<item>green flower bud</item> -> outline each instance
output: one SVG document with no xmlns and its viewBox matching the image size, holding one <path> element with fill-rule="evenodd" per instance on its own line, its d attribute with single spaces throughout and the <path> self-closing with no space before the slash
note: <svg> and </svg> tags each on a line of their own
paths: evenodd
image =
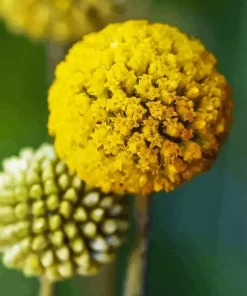
<svg viewBox="0 0 247 296">
<path fill-rule="evenodd" d="M 117 196 L 113 194 L 104 194 L 96 188 L 90 188 L 74 174 L 70 172 L 64 162 L 57 158 L 52 145 L 44 144 L 36 151 L 30 148 L 22 149 L 18 157 L 11 157 L 3 162 L 3 171 L 0 175 L 0 248 L 3 252 L 3 262 L 7 267 L 20 269 L 28 276 L 38 276 L 45 275 L 52 281 L 70 277 L 75 274 L 86 276 L 97 273 L 102 265 L 114 260 L 116 250 L 123 242 L 128 226 L 128 200 L 123 196 Z"/>
</svg>

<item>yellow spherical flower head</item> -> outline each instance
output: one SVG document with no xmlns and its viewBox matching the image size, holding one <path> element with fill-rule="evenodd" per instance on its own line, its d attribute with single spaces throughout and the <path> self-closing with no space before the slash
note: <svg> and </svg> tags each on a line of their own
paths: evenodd
<svg viewBox="0 0 247 296">
<path fill-rule="evenodd" d="M 10 29 L 18 33 L 25 33 L 33 38 L 44 39 L 52 39 L 56 41 L 65 41 L 76 40 L 85 34 L 86 34 L 99 29 L 110 22 L 114 14 L 114 8 L 111 0 L 0 0 L 0 15 L 7 24 Z"/>
<path fill-rule="evenodd" d="M 226 80 L 216 69 L 216 58 L 203 45 L 199 40 L 188 37 L 176 28 L 165 24 L 150 24 L 145 21 L 130 21 L 125 23 L 110 25 L 100 32 L 89 35 L 73 46 L 65 60 L 57 67 L 55 80 L 49 92 L 49 133 L 55 137 L 55 146 L 58 153 L 71 169 L 76 170 L 79 176 L 90 184 L 96 184 L 104 191 L 140 193 L 145 194 L 162 190 L 170 191 L 196 175 L 208 169 L 213 163 L 228 132 L 232 109 L 232 102 Z"/>
<path fill-rule="evenodd" d="M 97 273 L 102 264 L 108 263 L 114 259 L 116 249 L 122 244 L 128 225 L 128 208 L 127 199 L 123 196 L 118 196 L 111 194 L 106 195 L 97 189 L 88 187 L 75 174 L 70 172 L 64 162 L 58 159 L 52 145 L 44 144 L 38 150 L 28 149 L 22 150 L 19 156 L 6 159 L 3 164 L 4 168 L 0 176 L 0 249 L 4 251 L 3 262 L 7 267 L 21 269 L 28 276 L 39 276 L 44 275 L 51 280 L 57 280 L 70 277 L 75 274 L 84 275 L 91 275 Z"/>
</svg>

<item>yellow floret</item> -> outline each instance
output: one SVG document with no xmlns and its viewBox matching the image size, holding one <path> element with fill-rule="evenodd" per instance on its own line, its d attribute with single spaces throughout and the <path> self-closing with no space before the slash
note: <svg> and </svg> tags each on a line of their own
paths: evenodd
<svg viewBox="0 0 247 296">
<path fill-rule="evenodd" d="M 114 8 L 112 4 L 109 0 L 0 0 L 0 13 L 2 18 L 10 29 L 18 33 L 24 33 L 33 38 L 38 39 L 51 39 L 60 42 L 77 40 L 84 35 L 96 30 L 98 30 L 111 21 L 114 15 Z"/>
<path fill-rule="evenodd" d="M 49 106 L 50 114 L 48 127 L 51 135 L 55 136 L 55 145 L 59 156 L 65 160 L 70 168 L 78 173 L 81 178 L 90 184 L 95 184 L 106 192 L 110 190 L 119 193 L 125 192 L 146 194 L 161 190 L 170 191 L 196 175 L 210 168 L 214 162 L 230 128 L 232 109 L 232 102 L 228 84 L 224 77 L 216 69 L 216 58 L 203 45 L 199 40 L 193 39 L 182 33 L 177 28 L 164 24 L 151 24 L 146 21 L 130 21 L 125 23 L 109 25 L 100 32 L 91 34 L 73 46 L 66 58 L 57 68 L 55 80 L 49 91 Z"/>
</svg>

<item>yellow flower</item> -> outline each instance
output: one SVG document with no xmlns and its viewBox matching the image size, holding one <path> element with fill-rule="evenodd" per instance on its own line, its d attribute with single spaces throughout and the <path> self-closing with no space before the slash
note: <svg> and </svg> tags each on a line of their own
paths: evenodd
<svg viewBox="0 0 247 296">
<path fill-rule="evenodd" d="M 35 39 L 51 39 L 60 42 L 78 40 L 82 36 L 93 31 L 98 30 L 111 21 L 114 15 L 114 8 L 109 0 L 28 0 L 0 0 L 0 13 L 1 17 L 6 23 L 11 30 L 17 33 L 24 33 Z"/>
<path fill-rule="evenodd" d="M 102 265 L 113 260 L 117 249 L 122 243 L 128 226 L 128 200 L 123 196 L 118 196 L 111 194 L 104 194 L 96 188 L 86 186 L 75 174 L 70 172 L 64 162 L 58 159 L 52 146 L 44 143 L 38 150 L 28 149 L 23 149 L 18 157 L 11 157 L 3 162 L 4 171 L 0 173 L 0 249 L 4 251 L 3 262 L 7 267 L 21 269 L 28 276 L 39 276 L 44 275 L 53 281 L 70 277 L 75 274 L 84 275 L 91 275 L 97 273 Z"/>
<path fill-rule="evenodd" d="M 60 157 L 65 160 L 70 168 L 77 171 L 78 175 L 90 184 L 97 184 L 105 193 L 109 190 L 119 193 L 126 192 L 148 194 L 154 191 L 170 191 L 196 175 L 210 168 L 214 162 L 229 130 L 233 105 L 227 81 L 216 69 L 216 60 L 212 53 L 208 52 L 199 40 L 193 39 L 182 33 L 177 28 L 164 24 L 150 24 L 146 21 L 130 21 L 125 23 L 109 25 L 100 32 L 91 34 L 73 46 L 66 58 L 57 68 L 55 80 L 49 91 L 49 106 L 50 114 L 48 126 L 50 134 L 55 136 L 55 147 Z M 76 107 L 76 98 L 79 94 L 87 104 Z"/>
</svg>

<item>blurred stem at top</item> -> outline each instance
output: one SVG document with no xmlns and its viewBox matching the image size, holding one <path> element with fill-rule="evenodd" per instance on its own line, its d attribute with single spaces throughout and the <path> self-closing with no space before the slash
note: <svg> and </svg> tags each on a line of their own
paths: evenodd
<svg viewBox="0 0 247 296">
<path fill-rule="evenodd" d="M 46 57 L 47 71 L 47 81 L 49 85 L 50 85 L 54 78 L 54 74 L 57 64 L 63 60 L 72 44 L 68 43 L 58 43 L 51 41 L 47 41 L 45 44 Z"/>
</svg>

